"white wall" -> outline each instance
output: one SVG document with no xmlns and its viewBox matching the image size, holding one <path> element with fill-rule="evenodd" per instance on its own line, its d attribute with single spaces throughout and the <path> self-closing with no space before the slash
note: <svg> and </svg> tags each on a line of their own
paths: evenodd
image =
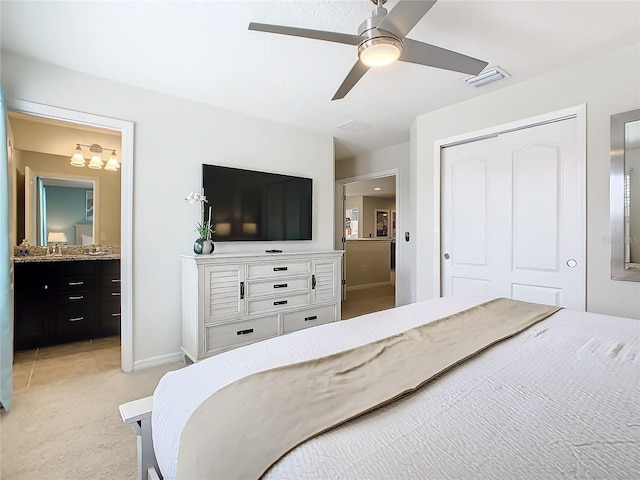
<svg viewBox="0 0 640 480">
<path fill-rule="evenodd" d="M 404 305 L 414 301 L 414 282 L 416 266 L 415 261 L 415 233 L 414 229 L 415 205 L 411 198 L 410 151 L 410 142 L 400 144 L 336 162 L 336 180 L 351 178 L 396 169 L 398 173 L 398 190 L 396 194 L 397 223 L 396 262 L 396 299 L 397 305 Z M 405 241 L 404 232 L 410 232 L 411 238 L 410 242 Z M 341 212 L 337 212 L 338 217 Z"/>
<path fill-rule="evenodd" d="M 610 115 L 638 108 L 640 104 L 640 44 L 635 44 L 582 63 L 463 102 L 418 117 L 412 129 L 412 146 L 411 163 L 416 175 L 417 248 L 416 288 L 418 300 L 433 298 L 435 289 L 433 273 L 439 262 L 434 256 L 433 226 L 434 222 L 434 168 L 434 141 L 441 139 L 581 104 L 587 104 L 587 310 L 594 312 L 640 318 L 640 283 L 610 280 L 609 172 L 610 168 Z"/>
<path fill-rule="evenodd" d="M 280 248 L 286 251 L 320 249 L 333 249 L 334 219 L 334 159 L 332 138 L 285 125 L 78 73 L 2 52 L 0 77 L 8 99 L 32 102 L 135 122 L 133 260 L 133 365 L 151 364 L 175 357 L 180 347 L 181 280 L 179 254 L 193 254 L 192 246 L 196 236 L 193 225 L 199 218 L 199 207 L 183 202 L 186 195 L 201 188 L 201 163 L 207 163 L 312 177 L 314 182 L 313 240 L 306 242 L 269 242 L 269 248 Z M 216 252 L 245 251 L 264 251 L 264 243 L 242 243 L 216 244 Z"/>
</svg>

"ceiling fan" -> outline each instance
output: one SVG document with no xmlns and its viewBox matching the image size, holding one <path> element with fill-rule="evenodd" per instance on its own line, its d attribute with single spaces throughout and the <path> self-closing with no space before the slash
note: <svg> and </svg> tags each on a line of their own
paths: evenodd
<svg viewBox="0 0 640 480">
<path fill-rule="evenodd" d="M 376 5 L 371 16 L 359 25 L 358 35 L 250 22 L 249 30 L 315 39 L 358 46 L 358 60 L 336 92 L 332 100 L 342 99 L 371 67 L 384 66 L 397 60 L 475 75 L 481 72 L 489 63 L 444 48 L 410 39 L 406 36 L 437 0 L 428 1 L 402 0 L 389 12 L 383 6 L 387 0 L 369 0 Z"/>
</svg>

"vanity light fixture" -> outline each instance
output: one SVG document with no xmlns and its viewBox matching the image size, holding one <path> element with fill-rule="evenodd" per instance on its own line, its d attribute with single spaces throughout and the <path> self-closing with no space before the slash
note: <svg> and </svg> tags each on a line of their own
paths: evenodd
<svg viewBox="0 0 640 480">
<path fill-rule="evenodd" d="M 108 171 L 117 171 L 120 167 L 120 165 L 116 156 L 115 150 L 112 150 L 112 152 L 106 165 L 104 169 Z"/>
<path fill-rule="evenodd" d="M 120 163 L 117 158 L 115 149 L 108 148 L 106 149 L 97 144 L 87 145 L 81 144 L 77 144 L 74 154 L 71 158 L 70 163 L 72 166 L 81 167 L 87 166 L 92 169 L 101 169 L 103 168 L 108 171 L 117 171 L 120 167 Z M 88 147 L 91 154 L 91 158 L 88 164 L 88 166 L 81 147 Z M 103 150 L 111 150 L 111 154 L 105 166 L 102 157 Z"/>
<path fill-rule="evenodd" d="M 86 164 L 80 145 L 78 144 L 72 157 L 71 156 L 71 160 L 70 164 L 73 166 L 80 167 L 84 167 Z"/>
</svg>

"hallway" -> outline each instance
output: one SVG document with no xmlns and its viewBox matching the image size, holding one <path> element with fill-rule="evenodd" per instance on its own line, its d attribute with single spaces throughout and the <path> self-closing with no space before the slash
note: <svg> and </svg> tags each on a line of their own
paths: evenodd
<svg viewBox="0 0 640 480">
<path fill-rule="evenodd" d="M 347 292 L 347 300 L 342 302 L 342 320 L 347 319 L 366 314 L 395 307 L 395 288 L 394 284 L 360 289 Z"/>
</svg>

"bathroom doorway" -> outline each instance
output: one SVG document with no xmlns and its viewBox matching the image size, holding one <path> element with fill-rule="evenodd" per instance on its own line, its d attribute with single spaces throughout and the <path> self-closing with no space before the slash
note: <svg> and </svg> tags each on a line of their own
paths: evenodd
<svg viewBox="0 0 640 480">
<path fill-rule="evenodd" d="M 48 119 L 39 116 L 10 112 L 8 116 L 13 140 L 13 155 L 15 171 L 15 220 L 12 225 L 17 243 L 27 238 L 30 245 L 50 248 L 53 244 L 79 248 L 74 255 L 92 246 L 104 245 L 119 251 L 121 244 L 121 211 L 120 207 L 121 187 L 121 172 L 75 167 L 69 163 L 78 143 L 100 144 L 121 152 L 122 133 L 107 129 Z M 18 345 L 20 339 L 16 335 L 16 348 L 22 348 L 14 356 L 14 387 L 16 391 L 107 370 L 122 368 L 121 314 L 120 291 L 117 289 L 107 295 L 118 295 L 104 304 L 111 311 L 103 313 L 99 307 L 94 308 L 99 311 L 92 321 L 99 324 L 101 315 L 109 316 L 109 327 L 97 334 L 59 339 L 42 339 L 42 344 L 23 348 Z M 70 307 L 70 320 L 86 319 L 87 303 L 77 307 Z M 17 303 L 23 294 L 19 289 L 20 264 L 15 264 L 16 279 L 14 295 Z M 94 278 L 82 276 L 79 282 L 98 284 L 102 280 L 97 273 Z M 111 274 L 119 281 L 119 271 Z M 83 291 L 72 298 L 82 297 Z M 100 198 L 111 200 L 99 202 Z M 93 294 L 93 289 L 86 292 Z"/>
<path fill-rule="evenodd" d="M 120 347 L 121 352 L 120 367 L 124 372 L 131 372 L 133 368 L 133 358 L 132 299 L 132 273 L 133 231 L 132 227 L 133 211 L 133 122 L 28 102 L 17 100 L 10 100 L 7 105 L 10 115 L 26 115 L 45 123 L 67 122 L 71 127 L 87 131 L 100 130 L 121 136 L 119 157 L 120 165 L 120 194 L 109 199 L 120 213 L 119 230 L 121 256 L 120 261 L 121 288 L 122 294 L 120 298 L 121 313 L 119 317 L 121 326 Z M 108 230 L 106 239 L 98 226 L 95 236 L 98 242 L 112 241 Z M 15 241 L 20 242 L 15 236 L 15 232 L 11 232 Z M 17 208 L 16 204 L 9 206 L 13 209 Z M 103 145 L 108 148 L 113 145 Z M 68 151 L 63 156 L 70 155 Z"/>
</svg>

